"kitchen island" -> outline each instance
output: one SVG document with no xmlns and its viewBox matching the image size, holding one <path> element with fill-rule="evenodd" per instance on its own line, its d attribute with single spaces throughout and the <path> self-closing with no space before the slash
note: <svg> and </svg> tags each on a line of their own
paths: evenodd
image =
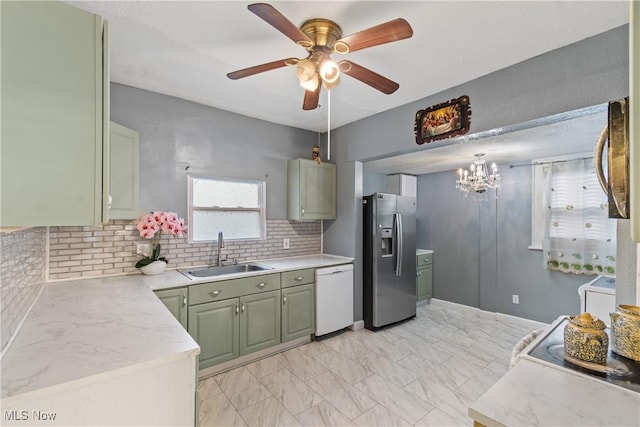
<svg viewBox="0 0 640 427">
<path fill-rule="evenodd" d="M 199 346 L 152 291 L 238 277 L 349 263 L 354 259 L 321 254 L 308 256 L 256 261 L 273 269 L 260 272 L 242 273 L 193 280 L 176 271 L 169 271 L 157 276 L 128 275 L 47 283 L 2 360 L 1 390 L 4 425 L 194 425 L 195 417 Z"/>
<path fill-rule="evenodd" d="M 510 370 L 469 408 L 469 416 L 474 420 L 474 424 L 490 427 L 505 426 L 635 426 L 640 426 L 640 393 L 636 391 L 585 373 L 552 363 L 533 356 L 533 350 L 559 326 L 558 332 L 562 333 L 562 322 L 566 316 L 561 316 L 519 355 L 516 365 Z M 545 341 L 537 351 L 541 351 L 549 341 Z"/>
</svg>

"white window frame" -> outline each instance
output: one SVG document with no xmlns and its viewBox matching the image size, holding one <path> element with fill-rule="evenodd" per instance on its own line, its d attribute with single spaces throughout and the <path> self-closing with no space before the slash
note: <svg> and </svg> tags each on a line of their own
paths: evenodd
<svg viewBox="0 0 640 427">
<path fill-rule="evenodd" d="M 564 161 L 568 161 L 593 157 L 595 153 L 589 152 L 577 153 L 557 157 L 536 159 L 532 161 L 532 215 L 531 238 L 531 243 L 528 249 L 542 251 L 542 239 L 544 238 L 545 226 L 545 213 L 546 209 L 543 205 L 544 182 L 543 167 L 554 162 Z"/>
<path fill-rule="evenodd" d="M 200 211 L 238 212 L 258 212 L 260 217 L 260 237 L 240 238 L 225 238 L 226 241 L 253 241 L 266 239 L 266 181 L 262 180 L 251 180 L 245 179 L 216 177 L 201 175 L 190 175 L 188 177 L 188 243 L 203 243 L 216 241 L 216 239 L 208 240 L 194 240 L 193 231 L 193 211 Z M 197 207 L 193 205 L 193 179 L 256 184 L 260 187 L 258 188 L 259 200 L 259 208 L 230 207 Z"/>
</svg>

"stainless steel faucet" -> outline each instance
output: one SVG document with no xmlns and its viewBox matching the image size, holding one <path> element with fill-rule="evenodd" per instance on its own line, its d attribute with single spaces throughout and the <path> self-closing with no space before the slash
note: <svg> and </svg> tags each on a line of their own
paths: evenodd
<svg viewBox="0 0 640 427">
<path fill-rule="evenodd" d="M 221 254 L 221 249 L 224 248 L 224 242 L 223 233 L 221 230 L 218 234 L 217 247 L 217 266 L 221 266 L 222 265 Z"/>
</svg>

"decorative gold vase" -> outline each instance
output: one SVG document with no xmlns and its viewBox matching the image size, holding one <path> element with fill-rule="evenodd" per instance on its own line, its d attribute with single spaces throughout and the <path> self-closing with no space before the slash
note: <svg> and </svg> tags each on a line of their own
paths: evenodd
<svg viewBox="0 0 640 427">
<path fill-rule="evenodd" d="M 618 305 L 618 311 L 615 313 L 610 313 L 611 321 L 611 331 L 612 351 L 622 356 L 636 361 L 640 361 L 640 307 L 629 305 Z"/>
<path fill-rule="evenodd" d="M 601 364 L 605 364 L 607 359 L 608 347 L 609 340 L 605 330 L 606 326 L 603 321 L 594 316 L 586 312 L 576 316 L 569 317 L 569 322 L 566 326 L 564 332 L 564 350 L 567 355 L 584 361 Z"/>
</svg>

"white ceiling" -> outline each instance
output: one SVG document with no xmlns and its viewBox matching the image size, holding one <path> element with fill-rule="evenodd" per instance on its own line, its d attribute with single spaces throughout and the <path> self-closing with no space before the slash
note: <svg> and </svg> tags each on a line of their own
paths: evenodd
<svg viewBox="0 0 640 427">
<path fill-rule="evenodd" d="M 278 1 L 269 2 L 297 26 L 312 18 L 322 17 L 336 21 L 347 35 L 398 17 L 404 17 L 413 27 L 414 36 L 410 39 L 358 51 L 345 57 L 400 83 L 400 89 L 392 95 L 385 95 L 347 76 L 331 93 L 331 127 L 335 128 L 360 119 L 425 97 L 532 57 L 628 23 L 628 0 L 614 1 L 491 1 Z M 320 99 L 321 107 L 313 111 L 302 111 L 303 89 L 298 85 L 294 67 L 287 67 L 234 81 L 227 79 L 226 72 L 289 57 L 304 57 L 305 51 L 247 9 L 247 1 L 96 1 L 69 3 L 101 15 L 111 22 L 111 81 L 181 98 L 271 122 L 314 131 L 327 131 L 326 91 Z"/>
</svg>

